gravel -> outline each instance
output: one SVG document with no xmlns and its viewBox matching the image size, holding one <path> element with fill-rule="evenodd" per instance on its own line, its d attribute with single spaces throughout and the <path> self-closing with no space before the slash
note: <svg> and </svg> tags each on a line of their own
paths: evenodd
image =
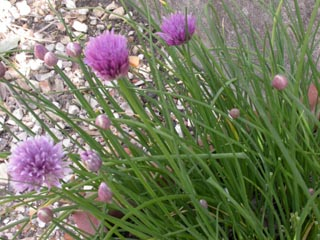
<svg viewBox="0 0 320 240">
<path fill-rule="evenodd" d="M 64 55 L 65 48 L 69 40 L 64 27 L 50 7 L 47 0 L 28 1 L 1 0 L 0 9 L 0 45 L 5 41 L 19 39 L 18 49 L 32 50 L 35 43 L 44 44 L 49 51 Z M 110 0 L 88 1 L 66 0 L 62 1 L 51 1 L 55 9 L 59 9 L 65 22 L 74 32 L 77 36 L 81 36 L 84 41 L 91 36 L 95 36 L 111 28 L 130 37 L 131 55 L 137 55 L 142 61 L 145 57 L 140 52 L 140 46 L 134 44 L 135 31 L 122 20 L 126 15 L 135 16 L 133 12 L 126 13 L 124 9 L 119 2 Z M 12 55 L 10 61 L 16 63 L 15 67 L 25 75 L 27 79 L 57 106 L 72 115 L 84 116 L 84 112 L 72 95 L 61 93 L 67 90 L 67 86 L 55 72 L 41 61 L 35 58 L 31 52 L 23 52 Z M 9 151 L 18 142 L 27 138 L 28 134 L 14 122 L 6 112 L 0 110 L 0 151 Z M 37 134 L 43 134 L 44 130 L 37 122 L 34 116 L 23 108 L 9 90 L 1 86 L 0 97 L 9 111 Z M 40 203 L 35 203 L 34 207 L 22 205 L 18 208 L 12 208 L 16 203 L 11 202 L 0 205 L 0 228 L 17 220 L 27 217 L 33 213 Z M 80 71 L 72 62 L 60 59 L 58 64 L 70 78 L 76 86 L 83 87 L 87 84 Z M 69 127 L 55 115 L 47 114 L 58 122 L 57 126 L 47 122 L 49 128 L 62 142 L 64 147 L 73 151 L 78 151 L 71 141 L 63 135 L 61 130 L 65 130 Z M 19 239 L 38 239 L 44 230 L 46 225 L 35 218 L 29 222 L 24 231 L 19 235 Z M 14 194 L 10 187 L 6 167 L 6 159 L 0 159 L 0 197 Z M 6 80 L 18 83 L 20 87 L 31 90 L 22 77 L 13 69 L 9 67 L 5 76 Z M 15 227 L 0 233 L 0 239 L 12 239 L 18 229 Z M 50 239 L 68 239 L 67 235 L 57 229 L 52 234 Z M 82 122 L 82 128 L 93 135 L 97 135 L 97 131 L 93 126 Z M 99 110 L 98 102 L 89 95 L 85 96 L 94 110 Z M 147 80 L 151 80 L 148 74 L 148 67 L 142 62 L 140 67 Z M 133 74 L 129 72 L 129 77 L 137 86 L 141 86 L 145 83 L 136 79 Z M 128 115 L 134 114 L 127 103 L 121 103 Z M 41 118 L 45 118 L 35 106 L 30 106 Z M 79 138 L 76 133 L 71 133 L 72 138 Z M 18 138 L 13 138 L 8 129 Z M 135 17 L 139 22 L 141 18 Z M 106 10 L 113 12 L 109 14 Z"/>
</svg>

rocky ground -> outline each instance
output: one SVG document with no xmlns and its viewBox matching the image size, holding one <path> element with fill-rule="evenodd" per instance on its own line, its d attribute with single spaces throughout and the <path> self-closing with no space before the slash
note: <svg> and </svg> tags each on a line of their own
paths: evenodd
<svg viewBox="0 0 320 240">
<path fill-rule="evenodd" d="M 59 10 L 65 22 L 75 35 L 79 37 L 84 44 L 89 36 L 95 36 L 107 30 L 113 29 L 129 38 L 130 54 L 139 56 L 141 63 L 139 67 L 145 75 L 147 68 L 143 63 L 144 56 L 139 51 L 139 46 L 135 42 L 135 31 L 122 19 L 130 15 L 139 23 L 144 24 L 134 11 L 126 12 L 118 1 L 106 0 L 51 0 L 49 5 L 48 0 L 25 0 L 21 1 L 11 0 L 1 0 L 0 9 L 0 58 L 4 57 L 14 65 L 7 64 L 6 80 L 18 83 L 22 88 L 29 89 L 24 79 L 17 73 L 16 68 L 33 84 L 40 89 L 43 94 L 47 94 L 55 104 L 69 113 L 84 116 L 84 112 L 71 95 L 65 94 L 67 87 L 60 77 L 50 68 L 44 65 L 42 61 L 35 58 L 31 51 L 35 43 L 43 43 L 47 49 L 61 55 L 65 55 L 66 44 L 70 41 L 65 28 L 55 11 Z M 0 152 L 9 151 L 13 145 L 27 137 L 27 133 L 12 120 L 5 111 L 0 111 Z M 44 131 L 31 115 L 19 104 L 13 93 L 2 84 L 0 88 L 1 103 L 18 119 L 23 121 L 26 125 L 36 133 L 43 135 Z M 23 206 L 11 209 L 12 203 L 0 206 L 0 227 L 7 225 L 16 220 L 22 219 L 30 214 L 30 208 Z M 76 86 L 86 86 L 86 82 L 76 65 L 71 62 L 60 58 L 58 64 L 70 78 Z M 18 239 L 38 239 L 45 225 L 34 218 L 20 235 Z M 0 159 L 0 198 L 8 194 L 13 194 L 8 183 L 8 177 L 6 171 L 6 159 Z M 65 148 L 73 148 L 72 144 L 69 139 L 65 139 L 61 132 L 48 122 L 49 127 L 63 143 Z M 12 239 L 18 228 L 13 228 L 0 233 L 0 239 Z M 72 239 L 58 230 L 52 234 L 52 239 Z M 129 77 L 134 84 L 138 85 L 142 82 L 135 78 L 133 74 L 129 73 Z M 14 49 L 26 50 L 4 55 L 1 52 Z M 93 98 L 89 101 L 93 109 L 98 109 L 97 103 Z M 84 127 L 94 135 L 96 130 L 84 125 Z M 60 122 L 59 126 L 63 128 L 66 123 Z M 34 108 L 35 112 L 40 111 Z"/>
</svg>

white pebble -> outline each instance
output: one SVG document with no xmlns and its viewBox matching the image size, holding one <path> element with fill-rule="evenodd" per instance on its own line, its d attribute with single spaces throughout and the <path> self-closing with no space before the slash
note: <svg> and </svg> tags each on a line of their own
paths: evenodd
<svg viewBox="0 0 320 240">
<path fill-rule="evenodd" d="M 54 18 L 54 16 L 49 14 L 50 15 L 46 15 L 44 19 L 44 21 L 49 22 L 53 20 Z"/>
<path fill-rule="evenodd" d="M 22 2 L 17 2 L 16 5 L 18 9 L 21 16 L 25 16 L 29 14 L 30 14 L 31 10 L 30 6 L 28 5 L 26 1 L 20 1 Z"/>
<path fill-rule="evenodd" d="M 78 106 L 74 105 L 70 105 L 68 111 L 69 114 L 75 115 L 79 114 L 80 110 Z"/>
<path fill-rule="evenodd" d="M 66 0 L 65 3 L 67 8 L 76 8 L 76 4 L 74 0 Z"/>
<path fill-rule="evenodd" d="M 74 30 L 75 29 L 77 31 L 86 33 L 88 30 L 88 26 L 85 24 L 78 21 L 74 21 L 72 26 Z"/>
<path fill-rule="evenodd" d="M 24 115 L 22 109 L 15 109 L 12 114 L 13 114 L 13 116 L 17 118 L 19 120 L 21 120 L 22 119 Z"/>
<path fill-rule="evenodd" d="M 30 59 L 28 64 L 29 64 L 30 69 L 34 71 L 36 71 L 40 70 L 40 69 L 43 65 L 43 64 L 42 60 L 38 59 Z"/>
<path fill-rule="evenodd" d="M 64 52 L 65 51 L 65 47 L 62 43 L 58 42 L 55 46 L 55 48 L 57 51 Z"/>
</svg>

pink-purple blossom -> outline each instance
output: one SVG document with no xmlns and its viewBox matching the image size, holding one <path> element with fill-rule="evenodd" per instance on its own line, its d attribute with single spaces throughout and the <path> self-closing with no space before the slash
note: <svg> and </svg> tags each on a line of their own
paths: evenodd
<svg viewBox="0 0 320 240">
<path fill-rule="evenodd" d="M 157 33 L 168 45 L 172 46 L 181 45 L 185 43 L 190 40 L 195 31 L 196 25 L 196 19 L 193 15 L 187 14 L 189 15 L 186 15 L 180 12 L 179 12 L 171 14 L 167 17 L 163 18 L 162 24 L 160 28 L 161 28 L 161 32 L 157 32 Z"/>
<path fill-rule="evenodd" d="M 59 179 L 62 179 L 69 171 L 68 164 L 63 160 L 64 154 L 61 143 L 55 144 L 51 138 L 47 136 L 38 136 L 34 137 L 31 137 L 17 144 L 15 148 L 13 149 L 9 158 L 8 171 L 11 178 L 12 185 L 16 192 L 20 192 L 38 190 L 44 186 L 50 188 L 54 186 L 60 187 Z"/>
<path fill-rule="evenodd" d="M 87 65 L 90 66 L 97 75 L 99 77 L 106 81 L 117 79 L 117 78 L 127 76 L 129 68 L 129 52 L 127 46 L 127 40 L 123 35 L 116 34 L 112 31 L 107 31 L 104 33 L 94 38 L 90 38 L 84 52 L 85 57 L 84 60 Z"/>
</svg>

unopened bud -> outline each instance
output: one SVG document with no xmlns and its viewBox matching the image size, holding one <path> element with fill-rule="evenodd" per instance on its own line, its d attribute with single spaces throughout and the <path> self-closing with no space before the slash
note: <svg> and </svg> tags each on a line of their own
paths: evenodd
<svg viewBox="0 0 320 240">
<path fill-rule="evenodd" d="M 39 59 L 44 60 L 44 58 L 45 54 L 49 51 L 41 44 L 36 44 L 34 47 L 34 53 L 35 57 Z"/>
<path fill-rule="evenodd" d="M 111 123 L 109 118 L 104 114 L 99 114 L 101 115 L 98 115 L 95 121 L 95 125 L 105 130 L 110 128 Z"/>
<path fill-rule="evenodd" d="M 4 77 L 5 76 L 6 68 L 3 63 L 0 62 L 0 78 Z"/>
<path fill-rule="evenodd" d="M 99 155 L 99 154 L 94 151 L 90 150 L 86 151 L 85 151 L 80 154 L 80 157 L 86 168 L 90 171 L 95 172 L 99 170 L 102 164 L 102 161 Z"/>
<path fill-rule="evenodd" d="M 240 115 L 240 110 L 236 108 L 232 108 L 229 112 L 230 117 L 234 119 L 238 118 Z"/>
<path fill-rule="evenodd" d="M 44 61 L 47 66 L 51 67 L 57 64 L 58 60 L 58 59 L 55 54 L 51 52 L 47 52 L 44 57 Z"/>
<path fill-rule="evenodd" d="M 206 200 L 202 199 L 200 199 L 199 202 L 202 207 L 206 209 L 208 208 L 208 204 Z"/>
<path fill-rule="evenodd" d="M 37 217 L 43 222 L 46 223 L 50 223 L 48 222 L 52 221 L 53 217 L 53 213 L 51 209 L 47 207 L 42 207 L 44 208 L 40 208 L 37 213 Z"/>
<path fill-rule="evenodd" d="M 112 201 L 112 197 L 113 195 L 110 189 L 106 183 L 104 182 L 102 182 L 99 187 L 98 190 L 98 201 L 109 203 L 113 202 Z"/>
<path fill-rule="evenodd" d="M 73 57 L 78 57 L 80 56 L 82 52 L 82 48 L 80 44 L 75 42 L 69 42 L 66 47 L 66 52 L 68 56 Z"/>
<path fill-rule="evenodd" d="M 273 87 L 278 90 L 282 90 L 286 88 L 288 84 L 288 81 L 286 77 L 281 75 L 276 75 L 273 80 L 272 83 L 272 87 Z"/>
<path fill-rule="evenodd" d="M 313 188 L 309 188 L 308 190 L 310 195 L 313 195 L 314 193 L 315 192 Z"/>
</svg>

